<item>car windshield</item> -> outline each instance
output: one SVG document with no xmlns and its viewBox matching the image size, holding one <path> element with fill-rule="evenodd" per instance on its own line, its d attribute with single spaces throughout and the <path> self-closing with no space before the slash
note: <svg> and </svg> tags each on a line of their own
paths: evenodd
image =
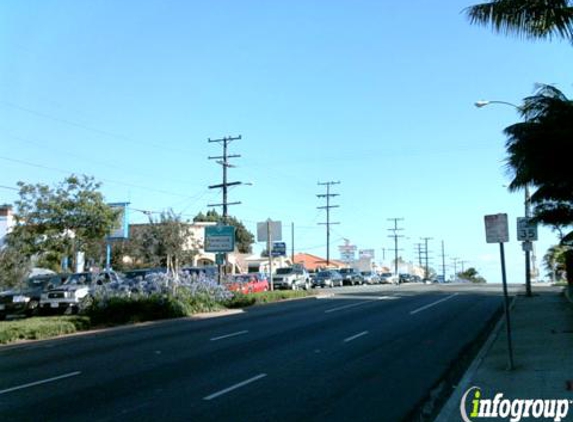
<svg viewBox="0 0 573 422">
<path fill-rule="evenodd" d="M 75 285 L 90 284 L 92 280 L 92 276 L 91 273 L 79 273 L 75 274 L 72 274 L 68 277 L 64 283 L 66 285 Z"/>
<path fill-rule="evenodd" d="M 278 270 L 277 268 L 276 274 L 282 275 L 289 274 L 293 272 L 293 269 L 291 268 L 279 268 Z"/>
<path fill-rule="evenodd" d="M 50 284 L 54 286 L 60 283 L 59 277 L 53 275 L 51 276 L 42 276 L 32 277 L 27 280 L 26 284 L 28 288 L 34 288 L 32 289 L 43 288 L 41 289 L 48 287 Z"/>
<path fill-rule="evenodd" d="M 332 275 L 332 272 L 328 271 L 320 271 L 317 275 L 317 277 L 328 277 Z"/>
</svg>

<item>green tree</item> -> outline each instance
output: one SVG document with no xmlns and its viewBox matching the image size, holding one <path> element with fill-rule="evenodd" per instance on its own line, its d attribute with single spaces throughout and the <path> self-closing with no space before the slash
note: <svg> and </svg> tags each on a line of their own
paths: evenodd
<svg viewBox="0 0 573 422">
<path fill-rule="evenodd" d="M 149 224 L 134 226 L 130 240 L 117 245 L 117 249 L 133 258 L 137 262 L 136 266 L 164 266 L 176 276 L 181 265 L 192 263 L 193 258 L 198 252 L 198 243 L 193 237 L 188 223 L 181 221 L 180 217 L 171 210 L 162 213 L 157 219 L 149 215 Z"/>
<path fill-rule="evenodd" d="M 243 253 L 252 253 L 252 245 L 254 242 L 254 235 L 246 229 L 243 223 L 236 218 L 229 215 L 224 223 L 235 227 L 236 244 L 238 252 Z M 223 223 L 223 217 L 214 210 L 209 210 L 206 214 L 200 213 L 192 219 L 195 222 L 219 222 Z"/>
<path fill-rule="evenodd" d="M 566 246 L 562 245 L 556 245 L 549 248 L 543 258 L 543 263 L 549 277 L 554 281 L 559 281 L 565 279 L 566 265 L 566 258 L 565 260 L 566 253 L 570 248 Z"/>
<path fill-rule="evenodd" d="M 24 279 L 31 269 L 31 263 L 30 259 L 19 252 L 17 248 L 9 246 L 7 246 L 0 249 L 0 290 L 14 287 L 20 284 Z"/>
<path fill-rule="evenodd" d="M 491 26 L 495 32 L 520 36 L 531 39 L 549 39 L 557 37 L 573 41 L 573 8 L 570 0 L 495 0 L 466 8 L 465 12 L 471 23 L 486 26 Z"/>
<path fill-rule="evenodd" d="M 118 212 L 104 202 L 103 196 L 99 189 L 101 184 L 94 181 L 93 177 L 71 175 L 53 188 L 43 184 L 27 184 L 19 181 L 19 198 L 16 202 L 14 215 L 16 223 L 12 231 L 7 237 L 7 244 L 17 249 L 19 253 L 27 257 L 37 256 L 40 264 L 57 270 L 63 257 L 74 256 L 76 251 L 81 251 L 91 243 L 101 241 L 113 228 L 117 222 Z"/>
<path fill-rule="evenodd" d="M 486 280 L 482 277 L 481 277 L 476 269 L 472 267 L 471 267 L 466 270 L 457 274 L 458 278 L 469 281 L 473 283 L 486 283 Z"/>
</svg>

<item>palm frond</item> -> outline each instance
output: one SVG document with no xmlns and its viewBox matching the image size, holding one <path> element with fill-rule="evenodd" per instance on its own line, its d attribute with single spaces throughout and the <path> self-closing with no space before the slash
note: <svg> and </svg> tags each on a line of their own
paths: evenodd
<svg viewBox="0 0 573 422">
<path fill-rule="evenodd" d="M 573 41 L 573 8 L 568 0 L 496 0 L 471 6 L 463 10 L 472 24 L 491 26 L 495 32 L 511 35 L 515 35 L 531 39 L 550 39 L 555 36 Z"/>
</svg>

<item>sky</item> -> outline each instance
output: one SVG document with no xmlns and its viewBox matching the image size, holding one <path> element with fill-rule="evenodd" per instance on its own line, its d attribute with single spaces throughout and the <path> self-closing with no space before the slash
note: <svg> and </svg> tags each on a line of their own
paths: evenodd
<svg viewBox="0 0 573 422">
<path fill-rule="evenodd" d="M 326 256 L 326 222 L 322 183 L 334 180 L 331 221 L 330 258 L 339 258 L 338 246 L 346 239 L 359 249 L 375 249 L 377 262 L 393 259 L 392 218 L 400 218 L 399 256 L 418 262 L 418 244 L 427 236 L 430 265 L 441 273 L 443 241 L 448 275 L 462 266 L 475 268 L 490 282 L 501 282 L 499 245 L 485 243 L 484 215 L 508 213 L 510 240 L 505 246 L 508 282 L 524 282 L 524 254 L 516 237 L 516 218 L 524 214 L 524 192 L 509 192 L 506 187 L 511 179 L 506 167 L 503 129 L 521 119 L 514 107 L 495 103 L 478 110 L 473 103 L 484 98 L 517 104 L 534 92 L 536 83 L 552 84 L 571 97 L 572 45 L 560 40 L 537 42 L 495 34 L 488 28 L 470 25 L 463 12 L 472 0 L 398 2 L 323 0 L 256 1 L 238 0 L 86 0 L 3 0 L 0 9 L 0 203 L 13 203 L 18 197 L 16 182 L 56 184 L 72 173 L 92 176 L 101 183 L 106 202 L 130 202 L 130 222 L 146 222 L 144 211 L 159 212 L 170 209 L 188 220 L 222 202 L 221 190 L 207 187 L 222 182 L 222 167 L 208 157 L 222 155 L 221 145 L 207 140 L 242 136 L 228 146 L 234 156 L 228 178 L 245 184 L 229 188 L 229 202 L 242 202 L 228 209 L 255 234 L 257 223 L 269 218 L 283 223 L 283 237 L 290 252 L 291 227 L 294 223 L 295 251 Z M 548 247 L 557 243 L 556 233 L 541 227 L 535 249 L 537 267 Z"/>
</svg>

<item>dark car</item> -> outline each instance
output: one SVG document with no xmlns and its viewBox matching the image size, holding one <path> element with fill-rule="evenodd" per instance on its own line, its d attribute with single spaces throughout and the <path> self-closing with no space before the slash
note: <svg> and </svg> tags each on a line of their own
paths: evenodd
<svg viewBox="0 0 573 422">
<path fill-rule="evenodd" d="M 39 310 L 39 305 L 42 293 L 61 284 L 62 280 L 61 276 L 56 274 L 46 274 L 44 275 L 38 275 L 30 277 L 25 281 L 23 286 L 19 288 L 15 288 L 8 291 L 0 292 L 0 320 L 4 319 L 8 316 L 33 316 L 37 314 Z"/>
<path fill-rule="evenodd" d="M 338 270 L 341 275 L 342 275 L 343 279 L 343 283 L 346 285 L 364 284 L 364 278 L 359 271 L 353 268 L 343 268 Z"/>
<path fill-rule="evenodd" d="M 339 272 L 332 270 L 325 270 L 317 273 L 315 277 L 312 282 L 314 287 L 326 287 L 343 286 L 343 281 L 342 277 Z"/>
</svg>

